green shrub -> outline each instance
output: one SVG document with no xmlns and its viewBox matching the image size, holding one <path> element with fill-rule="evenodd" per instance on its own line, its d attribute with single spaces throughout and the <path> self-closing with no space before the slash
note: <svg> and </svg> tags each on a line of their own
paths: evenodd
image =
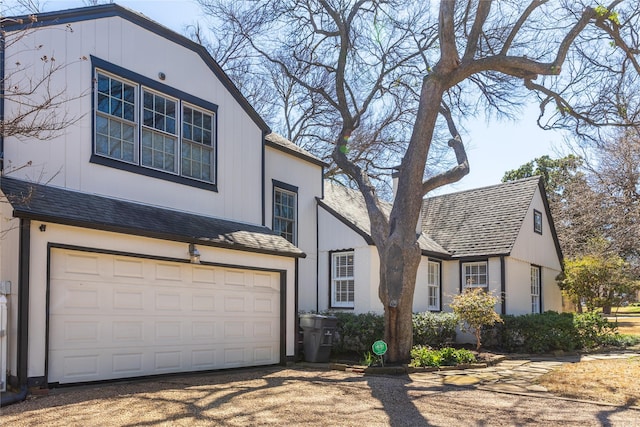
<svg viewBox="0 0 640 427">
<path fill-rule="evenodd" d="M 362 354 L 371 350 L 371 347 L 374 342 L 383 338 L 384 334 L 384 316 L 374 313 L 368 313 L 358 314 L 342 312 L 332 312 L 324 314 L 329 314 L 338 318 L 337 325 L 337 335 L 333 342 L 332 353 L 337 354 L 353 353 Z"/>
<path fill-rule="evenodd" d="M 615 334 L 610 334 L 603 337 L 603 345 L 609 346 L 620 347 L 626 347 L 635 345 L 640 344 L 640 335 L 635 335 L 625 334 L 613 333 Z"/>
<path fill-rule="evenodd" d="M 533 314 L 518 316 L 508 315 L 502 316 L 503 322 L 483 331 L 483 340 L 488 346 L 495 347 L 508 352 L 543 353 L 557 350 L 568 351 L 593 348 L 607 344 L 609 338 L 615 331 L 616 326 L 596 313 L 587 313 L 579 314 L 548 311 L 541 314 Z"/>
<path fill-rule="evenodd" d="M 332 353 L 337 354 L 357 353 L 362 354 L 371 350 L 371 346 L 376 341 L 384 338 L 384 315 L 371 313 L 358 314 L 346 312 L 325 312 L 321 314 L 331 315 L 337 317 L 337 335 L 333 342 Z M 436 313 L 427 312 L 423 313 L 414 313 L 413 318 L 414 344 L 427 345 L 434 347 L 441 347 L 455 341 L 456 333 L 457 319 L 453 313 Z"/>
<path fill-rule="evenodd" d="M 468 350 L 462 349 L 458 349 L 447 347 L 437 350 L 435 350 L 427 346 L 422 346 L 414 346 L 411 351 L 411 366 L 416 367 L 428 367 L 453 366 L 461 364 L 472 363 L 476 361 L 475 355 Z"/>
<path fill-rule="evenodd" d="M 413 344 L 440 348 L 455 342 L 456 334 L 456 327 L 458 323 L 457 316 L 453 313 L 444 313 L 423 312 L 413 314 Z"/>
</svg>

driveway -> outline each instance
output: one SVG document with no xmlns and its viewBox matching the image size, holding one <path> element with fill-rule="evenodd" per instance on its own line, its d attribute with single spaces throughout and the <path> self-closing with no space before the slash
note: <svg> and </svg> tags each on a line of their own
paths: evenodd
<svg viewBox="0 0 640 427">
<path fill-rule="evenodd" d="M 339 426 L 512 426 L 534 425 L 539 426 L 640 426 L 640 409 L 557 399 L 547 393 L 508 393 L 491 390 L 475 385 L 456 385 L 434 380 L 434 375 L 375 376 L 341 371 L 268 367 L 249 370 L 169 377 L 159 379 L 54 389 L 49 394 L 3 408 L 0 417 L 0 426 L 237 426 L 272 425 Z"/>
</svg>

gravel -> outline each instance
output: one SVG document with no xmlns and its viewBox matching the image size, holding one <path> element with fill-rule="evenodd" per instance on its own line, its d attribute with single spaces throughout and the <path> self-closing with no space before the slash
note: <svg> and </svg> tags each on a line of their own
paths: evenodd
<svg viewBox="0 0 640 427">
<path fill-rule="evenodd" d="M 52 389 L 47 396 L 32 397 L 25 401 L 1 409 L 0 426 L 236 426 L 287 425 L 324 426 L 470 426 L 521 426 L 526 425 L 547 426 L 640 426 L 640 413 L 637 409 L 541 397 L 500 393 L 468 387 L 445 386 L 406 376 L 374 376 L 347 372 L 293 368 L 268 367 L 255 369 L 175 376 L 143 380 Z"/>
</svg>

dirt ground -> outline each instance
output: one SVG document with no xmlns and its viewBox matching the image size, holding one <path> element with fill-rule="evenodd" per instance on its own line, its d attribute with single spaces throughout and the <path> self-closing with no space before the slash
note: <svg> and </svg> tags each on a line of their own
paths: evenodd
<svg viewBox="0 0 640 427">
<path fill-rule="evenodd" d="M 220 373 L 167 377 L 159 379 L 53 389 L 48 396 L 34 398 L 1 409 L 0 426 L 232 426 L 277 425 L 334 426 L 521 426 L 525 425 L 548 426 L 640 426 L 640 410 L 629 408 L 533 396 L 498 393 L 473 388 L 438 385 L 407 376 L 374 376 L 345 372 L 307 369 L 271 367 Z"/>
</svg>

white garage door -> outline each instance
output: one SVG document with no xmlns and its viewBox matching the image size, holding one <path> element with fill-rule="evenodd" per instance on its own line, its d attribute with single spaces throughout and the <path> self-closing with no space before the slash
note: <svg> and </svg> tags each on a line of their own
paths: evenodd
<svg viewBox="0 0 640 427">
<path fill-rule="evenodd" d="M 48 377 L 49 383 L 71 383 L 170 373 L 272 364 L 280 363 L 280 282 L 279 273 L 170 262 L 124 256 L 100 254 L 52 248 L 50 279 L 50 291 Z"/>
</svg>

